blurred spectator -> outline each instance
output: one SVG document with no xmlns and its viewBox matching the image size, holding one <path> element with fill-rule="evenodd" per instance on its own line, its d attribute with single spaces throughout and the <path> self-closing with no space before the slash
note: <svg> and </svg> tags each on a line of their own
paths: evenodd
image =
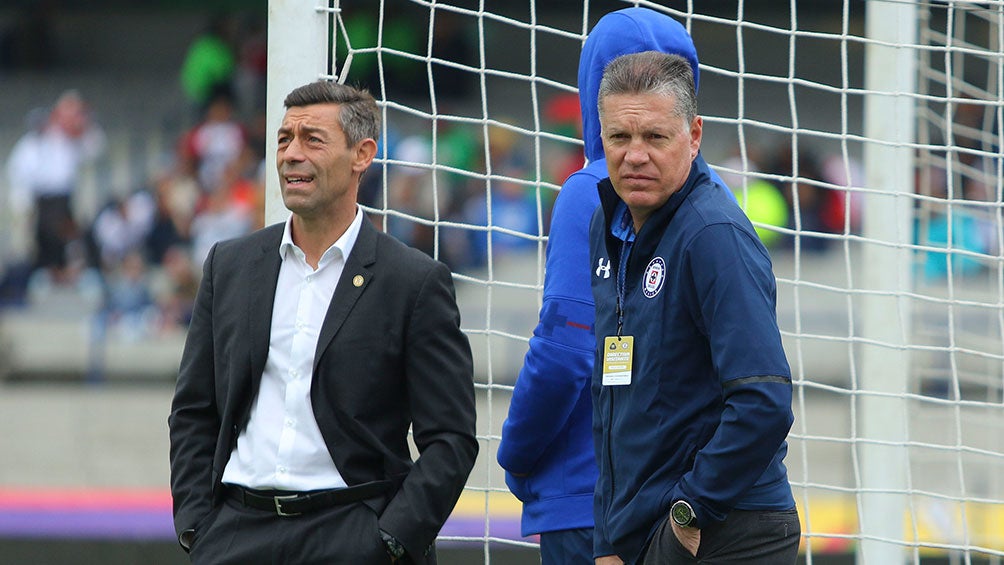
<svg viewBox="0 0 1004 565">
<path fill-rule="evenodd" d="M 845 187 L 849 190 L 832 190 L 833 203 L 829 206 L 829 212 L 823 220 L 829 231 L 836 233 L 844 233 L 846 229 L 850 233 L 860 233 L 861 221 L 863 194 L 855 190 L 850 190 L 854 187 L 862 187 L 864 182 L 864 172 L 862 163 L 853 156 L 848 156 L 846 160 L 840 153 L 834 153 L 823 160 L 821 172 L 823 181 L 841 187 Z"/>
<path fill-rule="evenodd" d="M 480 154 L 481 160 L 461 167 L 465 170 L 492 175 L 483 181 L 457 175 L 458 184 L 450 188 L 452 199 L 449 217 L 461 223 L 488 229 L 441 229 L 446 255 L 445 259 L 450 266 L 480 268 L 487 265 L 489 245 L 494 259 L 515 252 L 537 248 L 536 236 L 540 235 L 535 191 L 516 181 L 530 178 L 529 160 L 516 132 L 504 127 L 493 125 L 488 128 L 488 165 L 484 160 L 484 151 L 476 151 L 482 145 L 470 140 L 469 157 L 474 161 Z M 438 149 L 440 156 L 450 155 L 451 145 L 443 144 Z M 497 231 L 491 228 L 502 228 L 528 235 L 523 237 Z M 464 130 L 452 127 L 447 133 L 455 136 Z M 454 137 L 453 143 L 459 142 L 463 137 Z M 439 183 L 440 191 L 445 184 Z"/>
<path fill-rule="evenodd" d="M 514 231 L 528 236 L 524 237 L 492 230 L 490 240 L 488 232 L 474 229 L 468 231 L 469 248 L 465 263 L 470 266 L 481 267 L 487 264 L 489 247 L 495 260 L 510 254 L 522 252 L 531 252 L 537 249 L 538 243 L 533 237 L 539 235 L 537 207 L 533 192 L 517 182 L 505 180 L 494 180 L 491 185 L 490 220 L 488 199 L 483 194 L 470 199 L 464 209 L 463 221 L 476 226 L 487 226 Z M 496 174 L 518 179 L 524 178 L 525 169 L 504 169 Z"/>
<path fill-rule="evenodd" d="M 161 267 L 153 276 L 151 284 L 151 292 L 159 309 L 161 330 L 168 332 L 179 329 L 186 329 L 190 321 L 199 282 L 198 273 L 186 249 L 180 246 L 171 246 L 164 252 Z"/>
<path fill-rule="evenodd" d="M 962 204 L 956 204 L 950 207 L 946 206 L 929 215 L 920 243 L 927 246 L 946 248 L 946 252 L 929 251 L 924 253 L 923 274 L 928 281 L 946 278 L 950 267 L 954 276 L 972 276 L 984 270 L 985 265 L 978 257 L 956 252 L 962 251 L 986 254 L 990 252 L 990 247 L 984 236 L 985 220 L 973 209 Z"/>
<path fill-rule="evenodd" d="M 153 227 L 156 211 L 156 202 L 149 192 L 141 190 L 124 197 L 116 199 L 98 214 L 92 227 L 92 235 L 98 257 L 102 269 L 113 268 L 124 260 L 131 253 L 143 253 L 147 239 Z"/>
<path fill-rule="evenodd" d="M 920 275 L 929 282 L 943 280 L 951 270 L 953 276 L 973 276 L 985 270 L 986 264 L 977 257 L 960 251 L 984 254 L 995 254 L 994 222 L 990 212 L 967 203 L 965 196 L 967 191 L 965 185 L 950 192 L 945 170 L 941 167 L 929 166 L 916 170 L 917 190 L 920 194 L 931 196 L 939 200 L 923 200 L 918 203 L 915 238 L 918 245 L 945 249 L 945 251 L 921 251 Z"/>
<path fill-rule="evenodd" d="M 951 127 L 955 146 L 959 148 L 952 156 L 959 160 L 955 171 L 966 179 L 966 197 L 975 200 L 995 200 L 997 191 L 996 175 L 999 143 L 997 114 L 998 106 L 991 101 L 977 101 L 969 94 L 961 94 L 961 100 L 957 103 Z"/>
<path fill-rule="evenodd" d="M 107 276 L 107 288 L 105 314 L 106 330 L 114 333 L 119 337 L 131 341 L 139 340 L 150 336 L 158 326 L 158 314 L 150 290 L 151 281 L 147 264 L 140 250 L 135 249 L 128 252 L 117 265 L 111 268 Z"/>
<path fill-rule="evenodd" d="M 794 152 L 790 144 L 780 146 L 772 164 L 768 168 L 768 172 L 795 179 L 782 184 L 781 190 L 788 202 L 789 210 L 789 227 L 798 230 L 800 250 L 811 252 L 822 252 L 828 248 L 830 240 L 814 234 L 833 232 L 827 220 L 834 206 L 842 207 L 842 203 L 834 198 L 835 193 L 819 186 L 812 181 L 819 182 L 822 176 L 818 158 L 814 153 L 804 148 L 799 147 L 797 166 L 793 160 Z"/>
<path fill-rule="evenodd" d="M 434 167 L 434 185 L 438 193 L 440 219 L 463 222 L 464 209 L 468 200 L 485 193 L 485 181 L 475 176 L 485 174 L 484 157 L 484 145 L 481 139 L 481 127 L 447 120 L 438 120 L 429 147 L 432 152 L 430 160 Z M 469 253 L 469 243 L 466 229 L 443 226 L 439 227 L 439 259 L 452 266 L 460 266 L 466 264 Z M 454 170 L 467 171 L 469 175 L 455 173 Z"/>
<path fill-rule="evenodd" d="M 225 171 L 226 182 L 222 182 L 219 189 L 204 195 L 202 202 L 191 224 L 192 258 L 193 264 L 202 265 L 208 255 L 209 250 L 216 242 L 240 236 L 250 232 L 256 225 L 254 196 L 248 193 L 248 187 L 238 173 L 239 166 L 233 162 Z"/>
<path fill-rule="evenodd" d="M 749 144 L 744 161 L 738 145 L 733 148 L 732 155 L 721 162 L 721 168 L 716 167 L 722 179 L 735 195 L 737 202 L 754 224 L 756 232 L 766 247 L 773 247 L 783 240 L 782 233 L 769 227 L 780 228 L 788 227 L 789 213 L 788 201 L 775 184 L 754 175 L 761 172 L 755 144 Z"/>
<path fill-rule="evenodd" d="M 765 180 L 758 178 L 752 178 L 745 184 L 731 185 L 734 194 L 739 205 L 754 224 L 754 229 L 764 245 L 768 247 L 774 247 L 782 238 L 782 234 L 774 228 L 782 228 L 788 226 L 789 216 L 788 204 L 783 195 L 775 185 Z"/>
<path fill-rule="evenodd" d="M 545 138 L 540 140 L 542 145 L 554 147 L 542 157 L 546 167 L 544 180 L 560 186 L 572 174 L 586 166 L 584 149 L 582 145 L 569 142 L 556 142 Z M 550 99 L 546 105 L 544 115 L 553 133 L 577 140 L 582 138 L 582 121 L 578 94 L 564 93 Z M 541 195 L 547 199 L 544 203 L 544 222 L 549 222 L 551 218 L 550 210 L 558 193 L 549 191 Z M 550 228 L 545 224 L 545 232 Z"/>
<path fill-rule="evenodd" d="M 245 150 L 238 159 L 231 161 L 225 169 L 221 181 L 221 189 L 226 192 L 229 206 L 238 210 L 249 217 L 251 229 L 256 229 L 264 226 L 264 190 L 265 180 L 262 167 L 257 166 L 262 163 L 254 159 L 250 151 Z"/>
<path fill-rule="evenodd" d="M 237 65 L 234 46 L 234 22 L 227 14 L 216 14 L 210 21 L 206 30 L 196 37 L 187 50 L 180 71 L 180 79 L 182 90 L 193 113 L 201 111 L 209 101 L 214 89 L 221 85 L 231 85 Z"/>
<path fill-rule="evenodd" d="M 179 245 L 187 245 L 190 241 L 190 228 L 201 192 L 196 182 L 190 177 L 177 174 L 164 174 L 155 180 L 153 191 L 156 206 L 152 226 L 146 242 L 148 255 L 153 264 L 160 264 L 169 248 Z"/>
<path fill-rule="evenodd" d="M 34 266 L 33 202 L 30 195 L 20 184 L 14 185 L 12 180 L 7 184 L 8 190 L 0 196 L 0 223 L 4 228 L 5 241 L 0 244 L 0 306 L 20 306 L 26 303 L 27 284 Z M 48 120 L 49 110 L 44 108 L 35 108 L 27 113 L 24 120 L 28 137 L 40 134 Z"/>
<path fill-rule="evenodd" d="M 399 212 L 427 220 L 435 220 L 437 202 L 441 211 L 449 208 L 449 191 L 436 192 L 437 187 L 433 186 L 433 174 L 430 168 L 396 164 L 388 168 L 387 197 L 387 208 Z M 412 219 L 388 215 L 387 222 L 387 231 L 403 242 L 420 249 L 431 255 L 434 251 L 434 230 L 432 226 Z M 392 159 L 406 163 L 431 164 L 431 148 L 427 139 L 419 135 L 407 136 L 396 144 Z"/>
<path fill-rule="evenodd" d="M 240 157 L 246 146 L 246 130 L 236 116 L 232 89 L 225 85 L 218 85 L 213 91 L 208 102 L 203 120 L 185 134 L 181 142 L 180 155 L 183 170 L 189 174 L 193 174 L 204 192 L 212 192 L 218 189 L 223 179 L 224 170 L 235 160 Z"/>
<path fill-rule="evenodd" d="M 78 92 L 70 90 L 59 97 L 44 125 L 25 134 L 15 145 L 8 160 L 7 169 L 11 190 L 10 199 L 15 208 L 26 208 L 33 202 L 35 218 L 35 267 L 59 271 L 67 267 L 67 246 L 79 236 L 80 231 L 76 222 L 72 200 L 83 164 L 98 157 L 105 148 L 105 136 L 101 129 L 91 121 L 86 104 Z M 51 278 L 56 281 L 64 278 L 57 271 Z"/>
</svg>

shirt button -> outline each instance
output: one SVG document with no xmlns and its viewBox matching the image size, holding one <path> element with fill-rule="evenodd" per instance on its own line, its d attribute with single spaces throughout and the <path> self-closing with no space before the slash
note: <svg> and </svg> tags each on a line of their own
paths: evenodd
<svg viewBox="0 0 1004 565">
<path fill-rule="evenodd" d="M 285 474 L 287 471 L 288 470 L 284 467 L 278 467 L 277 471 L 278 471 L 279 474 Z"/>
<path fill-rule="evenodd" d="M 294 419 L 288 418 L 285 421 L 285 426 L 288 427 L 293 427 L 295 423 Z"/>
</svg>

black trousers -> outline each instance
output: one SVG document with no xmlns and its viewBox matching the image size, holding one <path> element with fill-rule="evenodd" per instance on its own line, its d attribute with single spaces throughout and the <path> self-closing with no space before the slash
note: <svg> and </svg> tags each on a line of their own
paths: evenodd
<svg viewBox="0 0 1004 565">
<path fill-rule="evenodd" d="M 678 540 L 667 517 L 655 533 L 640 561 L 643 565 L 672 565 L 697 563 L 720 564 L 775 565 L 793 565 L 797 558 L 801 532 L 796 508 L 785 511 L 751 511 L 733 510 L 724 521 L 702 529 L 700 543 L 696 558 L 689 553 Z"/>
<path fill-rule="evenodd" d="M 205 524 L 200 524 L 190 554 L 192 563 L 198 565 L 310 565 L 346 564 L 389 565 L 391 561 L 379 534 L 376 512 L 365 503 L 358 502 L 327 508 L 295 516 L 279 516 L 275 513 L 247 507 L 228 498 L 205 518 Z"/>
<path fill-rule="evenodd" d="M 42 268 L 51 267 L 65 267 L 67 263 L 66 249 L 68 244 L 76 237 L 77 227 L 72 213 L 70 196 L 66 195 L 37 197 L 35 202 L 36 212 L 35 236 L 36 242 L 36 267 Z"/>
</svg>

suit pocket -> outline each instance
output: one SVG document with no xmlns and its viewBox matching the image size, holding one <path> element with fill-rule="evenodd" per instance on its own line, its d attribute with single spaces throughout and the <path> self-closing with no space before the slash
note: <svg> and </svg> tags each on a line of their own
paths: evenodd
<svg viewBox="0 0 1004 565">
<path fill-rule="evenodd" d="M 220 513 L 226 501 L 212 508 L 208 514 L 206 515 L 195 525 L 193 538 L 191 543 L 190 552 L 194 552 L 200 545 L 201 540 L 206 538 Z"/>
</svg>

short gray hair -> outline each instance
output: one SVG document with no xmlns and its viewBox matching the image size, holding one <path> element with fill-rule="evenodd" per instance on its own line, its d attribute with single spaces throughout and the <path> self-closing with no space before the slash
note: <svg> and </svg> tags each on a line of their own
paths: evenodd
<svg viewBox="0 0 1004 565">
<path fill-rule="evenodd" d="M 301 86 L 290 92 L 284 100 L 284 105 L 287 110 L 294 107 L 300 107 L 318 104 L 336 104 L 340 106 L 339 115 L 339 124 L 344 133 L 348 146 L 351 147 L 364 139 L 371 138 L 378 141 L 381 124 L 380 114 L 374 98 L 367 90 L 335 82 L 322 80 Z"/>
<path fill-rule="evenodd" d="M 647 51 L 639 53 L 627 54 L 615 58 L 605 67 L 598 94 L 598 110 L 602 117 L 604 97 L 616 94 L 644 94 L 648 93 L 675 97 L 676 114 L 690 124 L 697 115 L 697 101 L 693 73 L 689 62 L 681 56 L 654 51 Z"/>
</svg>

